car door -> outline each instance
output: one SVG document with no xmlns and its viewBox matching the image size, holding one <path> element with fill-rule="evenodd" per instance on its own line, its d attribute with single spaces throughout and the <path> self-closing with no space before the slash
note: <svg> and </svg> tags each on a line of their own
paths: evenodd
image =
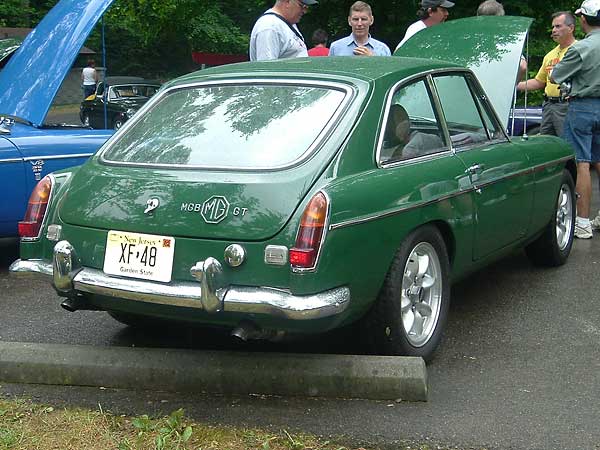
<svg viewBox="0 0 600 450">
<path fill-rule="evenodd" d="M 473 239 L 474 218 L 471 187 L 462 161 L 453 153 L 443 126 L 443 121 L 430 77 L 424 76 L 401 83 L 393 88 L 388 97 L 378 142 L 377 163 L 383 169 L 377 177 L 368 176 L 362 182 L 365 192 L 371 193 L 368 201 L 380 212 L 401 212 L 401 218 L 392 228 L 395 234 L 406 233 L 426 223 L 447 223 L 451 228 L 456 247 L 453 258 L 456 268 L 468 267 L 472 261 L 471 243 Z"/>
<path fill-rule="evenodd" d="M 0 136 L 0 192 L 3 192 L 0 196 L 0 236 L 13 236 L 17 234 L 16 223 L 23 218 L 26 204 L 29 193 L 26 187 L 25 164 L 22 156 L 16 147 L 8 140 Z"/>
<path fill-rule="evenodd" d="M 529 166 L 527 156 L 520 147 L 509 141 L 480 87 L 471 74 L 460 72 L 433 76 L 434 83 L 445 120 L 452 147 L 460 159 L 464 162 L 473 190 L 476 220 L 473 253 L 473 259 L 477 260 L 508 246 L 526 235 L 533 198 L 533 174 L 528 170 Z"/>
</svg>

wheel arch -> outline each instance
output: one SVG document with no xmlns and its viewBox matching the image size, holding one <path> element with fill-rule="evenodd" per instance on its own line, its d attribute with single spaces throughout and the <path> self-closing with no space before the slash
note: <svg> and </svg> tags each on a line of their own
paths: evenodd
<svg viewBox="0 0 600 450">
<path fill-rule="evenodd" d="M 565 169 L 568 170 L 573 179 L 576 184 L 577 180 L 577 172 L 576 163 L 574 159 L 569 159 L 571 160 L 568 160 L 565 166 Z"/>
<path fill-rule="evenodd" d="M 449 260 L 450 267 L 452 267 L 454 261 L 456 250 L 456 240 L 452 229 L 450 225 L 446 222 L 442 220 L 436 220 L 429 223 L 436 227 L 442 236 L 445 243 L 448 256 Z"/>
</svg>

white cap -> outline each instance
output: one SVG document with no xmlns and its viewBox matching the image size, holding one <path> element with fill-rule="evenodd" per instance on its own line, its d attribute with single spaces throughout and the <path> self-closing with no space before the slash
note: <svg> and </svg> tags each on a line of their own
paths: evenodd
<svg viewBox="0 0 600 450">
<path fill-rule="evenodd" d="M 579 16 L 583 15 L 591 17 L 600 17 L 600 0 L 584 0 L 580 8 L 575 11 L 575 15 Z"/>
</svg>

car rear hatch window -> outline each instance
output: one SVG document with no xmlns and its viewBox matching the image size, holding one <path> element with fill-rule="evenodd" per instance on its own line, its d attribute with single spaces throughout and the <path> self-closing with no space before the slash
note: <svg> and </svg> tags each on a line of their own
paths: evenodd
<svg viewBox="0 0 600 450">
<path fill-rule="evenodd" d="M 278 83 L 263 82 L 252 84 L 206 84 L 171 88 L 150 103 L 147 110 L 127 126 L 124 133 L 115 139 L 101 155 L 102 162 L 111 163 L 171 167 L 252 170 L 274 169 L 288 167 L 303 160 L 313 152 L 340 112 L 348 92 L 344 87 L 291 83 Z"/>
</svg>

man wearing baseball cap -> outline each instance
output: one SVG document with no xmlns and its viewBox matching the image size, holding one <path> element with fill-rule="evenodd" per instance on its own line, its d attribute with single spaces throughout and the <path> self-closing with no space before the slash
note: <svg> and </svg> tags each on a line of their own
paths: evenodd
<svg viewBox="0 0 600 450">
<path fill-rule="evenodd" d="M 571 85 L 569 93 L 569 103 L 562 137 L 575 148 L 577 164 L 577 177 L 576 190 L 579 195 L 577 202 L 577 217 L 575 227 L 575 237 L 582 239 L 592 238 L 592 225 L 589 219 L 592 187 L 591 183 L 590 166 L 600 172 L 600 71 L 598 67 L 600 63 L 600 0 L 585 0 L 575 14 L 579 17 L 581 28 L 586 34 L 585 38 L 573 44 L 562 59 L 553 69 L 551 75 L 552 81 L 559 84 L 568 81 Z"/>
<path fill-rule="evenodd" d="M 428 27 L 442 23 L 448 18 L 448 9 L 454 6 L 453 2 L 446 0 L 421 0 L 421 8 L 416 12 L 420 20 L 410 25 L 407 29 L 403 39 L 396 48 L 396 50 L 400 47 L 411 37 L 418 32 Z"/>
<path fill-rule="evenodd" d="M 264 13 L 256 22 L 251 33 L 249 53 L 251 61 L 278 59 L 284 58 L 308 56 L 306 44 L 297 24 L 310 6 L 317 4 L 318 0 L 276 0 L 275 5 Z"/>
</svg>

